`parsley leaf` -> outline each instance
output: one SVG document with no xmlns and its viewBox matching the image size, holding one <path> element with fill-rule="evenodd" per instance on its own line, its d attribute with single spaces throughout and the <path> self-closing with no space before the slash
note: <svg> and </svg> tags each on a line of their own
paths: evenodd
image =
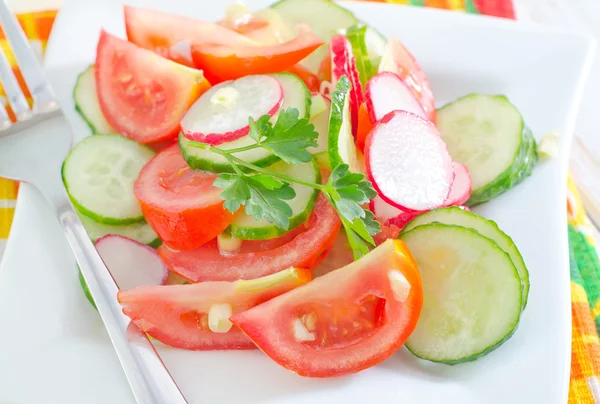
<svg viewBox="0 0 600 404">
<path fill-rule="evenodd" d="M 233 213 L 236 211 L 250 199 L 251 195 L 248 185 L 245 180 L 245 176 L 237 174 L 221 174 L 213 183 L 214 186 L 223 189 L 220 198 L 225 201 L 224 206 L 226 209 Z"/>
<path fill-rule="evenodd" d="M 250 129 L 249 134 L 259 145 L 263 138 L 268 135 L 268 134 L 272 129 L 272 125 L 270 121 L 270 116 L 267 114 L 258 118 L 258 119 L 255 123 L 251 116 L 248 120 Z"/>
<path fill-rule="evenodd" d="M 353 230 L 347 225 L 347 222 L 343 222 L 346 235 L 351 248 L 353 250 L 354 260 L 357 260 L 362 257 L 368 254 L 370 251 L 369 247 L 364 242 L 362 238 Z"/>
<path fill-rule="evenodd" d="M 277 121 L 270 131 L 266 132 L 260 145 L 269 150 L 286 162 L 290 164 L 299 164 L 312 161 L 312 155 L 305 149 L 309 147 L 314 147 L 318 145 L 317 141 L 318 135 L 314 128 L 307 118 L 298 119 L 299 113 L 297 109 L 289 108 L 280 112 Z"/>
<path fill-rule="evenodd" d="M 340 164 L 333 171 L 326 186 L 326 191 L 330 197 L 330 200 L 338 212 L 340 216 L 356 258 L 364 255 L 364 250 L 368 251 L 368 247 L 365 242 L 371 245 L 375 245 L 372 236 L 381 231 L 380 225 L 374 218 L 373 213 L 365 209 L 361 206 L 377 195 L 370 182 L 366 180 L 363 174 L 353 173 L 349 171 L 349 167 L 345 164 Z"/>
<path fill-rule="evenodd" d="M 222 188 L 221 199 L 225 201 L 224 207 L 232 212 L 237 211 L 241 205 L 245 205 L 245 213 L 259 221 L 265 219 L 271 223 L 275 223 L 279 227 L 286 229 L 289 227 L 289 219 L 292 215 L 292 208 L 283 200 L 288 200 L 293 199 L 296 195 L 294 189 L 286 182 L 280 181 L 273 177 L 261 174 L 248 175 L 244 174 L 227 174 L 223 173 L 214 181 L 214 186 Z"/>
<path fill-rule="evenodd" d="M 223 173 L 214 181 L 214 186 L 222 188 L 221 199 L 225 201 L 224 206 L 233 213 L 243 205 L 246 213 L 258 221 L 265 220 L 285 229 L 289 228 L 292 209 L 286 201 L 293 199 L 296 195 L 294 189 L 288 184 L 295 183 L 322 191 L 336 210 L 340 217 L 356 260 L 365 255 L 375 243 L 372 236 L 381 231 L 381 226 L 375 219 L 373 213 L 362 207 L 378 194 L 363 174 L 350 172 L 348 164 L 342 164 L 335 166 L 326 185 L 312 183 L 264 168 L 238 158 L 233 154 L 255 148 L 262 147 L 270 151 L 289 164 L 299 164 L 312 161 L 312 156 L 306 149 L 317 144 L 318 134 L 306 118 L 300 119 L 298 109 L 289 108 L 280 112 L 274 125 L 269 115 L 262 116 L 256 121 L 249 117 L 250 136 L 256 143 L 238 148 L 225 150 L 214 146 L 207 146 L 212 151 L 226 158 L 235 173 Z"/>
</svg>

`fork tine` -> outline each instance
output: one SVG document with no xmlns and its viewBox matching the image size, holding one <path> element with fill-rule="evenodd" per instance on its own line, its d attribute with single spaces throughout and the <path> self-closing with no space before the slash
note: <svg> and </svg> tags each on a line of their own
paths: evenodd
<svg viewBox="0 0 600 404">
<path fill-rule="evenodd" d="M 0 80 L 5 91 L 9 104 L 13 110 L 18 120 L 26 120 L 32 116 L 30 109 L 25 96 L 22 91 L 3 50 L 0 47 Z"/>
<path fill-rule="evenodd" d="M 27 85 L 34 101 L 33 110 L 34 113 L 56 109 L 58 106 L 54 94 L 31 46 L 14 14 L 9 9 L 6 0 L 0 0 L 0 23 L 7 39 L 11 46 Z"/>
</svg>

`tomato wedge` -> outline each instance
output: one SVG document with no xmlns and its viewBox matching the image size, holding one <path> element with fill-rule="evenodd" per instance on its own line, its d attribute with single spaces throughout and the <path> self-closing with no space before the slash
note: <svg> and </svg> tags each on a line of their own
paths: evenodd
<svg viewBox="0 0 600 404">
<path fill-rule="evenodd" d="M 418 63 L 416 59 L 402 43 L 396 37 L 390 37 L 386 46 L 380 63 L 379 72 L 388 71 L 398 74 L 404 81 L 415 97 L 420 103 L 428 118 L 432 123 L 436 124 L 436 113 L 435 100 L 427 76 Z"/>
<path fill-rule="evenodd" d="M 233 80 L 246 75 L 272 73 L 283 71 L 296 64 L 310 54 L 323 43 L 307 25 L 299 24 L 296 37 L 284 43 L 257 47 L 240 47 L 221 45 L 201 44 L 192 46 L 192 57 L 195 65 L 207 72 L 208 77 L 214 77 L 220 81 Z"/>
<path fill-rule="evenodd" d="M 221 255 L 214 241 L 194 250 L 188 251 L 177 251 L 164 245 L 158 248 L 158 252 L 166 266 L 176 273 L 192 282 L 207 281 L 231 281 L 239 279 L 253 279 L 280 271 L 289 267 L 298 267 L 312 269 L 318 265 L 330 250 L 336 239 L 341 224 L 337 213 L 324 196 L 320 195 L 312 214 L 307 222 L 293 231 L 277 239 L 267 240 L 260 242 L 243 242 L 241 252 L 228 256 Z"/>
<path fill-rule="evenodd" d="M 319 92 L 321 83 L 321 80 L 317 76 L 313 74 L 307 69 L 300 64 L 295 65 L 290 67 L 286 71 L 298 76 L 305 84 L 309 90 L 309 91 L 314 92 Z"/>
<path fill-rule="evenodd" d="M 237 327 L 233 327 L 229 319 L 231 315 L 248 309 L 304 284 L 313 279 L 310 270 L 291 268 L 257 280 L 229 282 L 207 282 L 196 284 L 163 286 L 141 287 L 118 293 L 118 299 L 123 308 L 123 312 L 133 320 L 141 329 L 160 341 L 174 347 L 193 350 L 239 349 L 252 349 L 256 346 Z"/>
<path fill-rule="evenodd" d="M 230 320 L 251 338 L 259 348 L 280 365 L 300 375 L 310 377 L 329 377 L 354 373 L 375 365 L 388 358 L 401 347 L 415 329 L 423 303 L 423 293 L 421 279 L 417 266 L 405 244 L 397 240 L 388 240 L 358 261 L 320 277 L 308 284 L 246 311 L 233 315 Z"/>
<path fill-rule="evenodd" d="M 226 229 L 234 219 L 234 215 L 224 208 L 220 195 L 221 190 L 212 185 L 218 175 L 192 170 L 184 160 L 177 145 L 173 145 L 157 155 L 144 166 L 135 183 L 134 192 L 140 204 L 145 218 L 157 233 L 164 243 L 178 249 L 190 249 L 197 248 L 215 237 Z"/>
<path fill-rule="evenodd" d="M 124 16 L 127 35 L 129 41 L 143 48 L 151 50 L 167 58 L 190 67 L 194 67 L 191 55 L 191 45 L 207 43 L 214 44 L 226 44 L 230 46 L 240 47 L 259 46 L 256 42 L 230 29 L 218 24 L 200 21 L 185 17 L 149 9 L 138 8 L 125 5 L 124 10 Z"/>
<path fill-rule="evenodd" d="M 141 143 L 153 143 L 174 139 L 179 131 L 179 122 L 189 107 L 210 85 L 201 71 L 182 66 L 102 31 L 98 43 L 95 70 L 96 88 L 101 109 L 108 122 L 121 134 Z"/>
<path fill-rule="evenodd" d="M 358 120 L 356 138 L 355 143 L 357 148 L 363 152 L 365 147 L 367 137 L 373 128 L 373 125 L 370 119 L 368 111 L 366 105 L 366 103 L 362 103 L 359 108 L 357 122 Z"/>
<path fill-rule="evenodd" d="M 294 37 L 293 26 L 286 22 L 275 9 L 268 8 L 252 13 L 248 8 L 237 3 L 233 3 L 227 8 L 225 19 L 219 22 L 219 24 L 235 31 L 263 45 L 271 45 L 286 42 Z"/>
</svg>

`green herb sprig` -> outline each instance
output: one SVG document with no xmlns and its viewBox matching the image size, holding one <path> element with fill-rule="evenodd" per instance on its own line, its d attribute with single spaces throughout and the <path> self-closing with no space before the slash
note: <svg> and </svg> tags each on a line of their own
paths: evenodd
<svg viewBox="0 0 600 404">
<path fill-rule="evenodd" d="M 215 180 L 214 185 L 222 190 L 220 198 L 225 201 L 224 207 L 234 213 L 243 205 L 247 214 L 260 221 L 264 219 L 284 229 L 289 228 L 292 209 L 286 201 L 295 198 L 295 192 L 289 183 L 295 183 L 321 191 L 329 200 L 337 212 L 345 229 L 349 242 L 356 260 L 368 253 L 375 244 L 372 236 L 380 232 L 381 228 L 371 212 L 361 206 L 377 195 L 371 184 L 363 174 L 350 172 L 347 163 L 334 167 L 326 184 L 321 184 L 309 182 L 260 167 L 236 157 L 237 153 L 259 148 L 267 149 L 287 163 L 296 165 L 312 161 L 313 157 L 306 149 L 317 146 L 318 134 L 307 118 L 299 118 L 299 111 L 293 107 L 280 112 L 274 125 L 269 115 L 261 116 L 256 122 L 249 117 L 250 136 L 256 143 L 246 146 L 227 150 L 192 141 L 189 145 L 205 148 L 224 157 L 232 167 L 233 173 L 223 173 Z"/>
</svg>

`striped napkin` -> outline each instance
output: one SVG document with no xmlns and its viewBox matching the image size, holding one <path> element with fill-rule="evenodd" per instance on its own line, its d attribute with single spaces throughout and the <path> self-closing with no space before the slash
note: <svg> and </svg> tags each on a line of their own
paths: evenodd
<svg viewBox="0 0 600 404">
<path fill-rule="evenodd" d="M 591 227 L 581 203 L 574 183 L 569 179 L 569 191 L 567 204 L 569 224 L 570 263 L 573 325 L 572 323 L 572 359 L 569 404 L 577 404 L 600 403 L 600 343 L 598 337 L 600 326 L 600 264 L 596 242 L 593 237 Z M 516 18 L 511 0 L 362 0 L 431 7 L 509 18 Z M 43 52 L 57 11 L 44 12 L 20 15 L 19 19 L 26 33 L 39 53 Z M 0 257 L 1 257 L 12 221 L 18 188 L 16 183 L 0 178 Z M 0 46 L 10 54 L 10 48 L 0 31 Z M 17 76 L 22 83 L 22 76 L 15 70 Z M 9 58 L 12 66 L 17 66 L 13 59 Z M 0 88 L 0 96 L 4 94 Z"/>
</svg>

